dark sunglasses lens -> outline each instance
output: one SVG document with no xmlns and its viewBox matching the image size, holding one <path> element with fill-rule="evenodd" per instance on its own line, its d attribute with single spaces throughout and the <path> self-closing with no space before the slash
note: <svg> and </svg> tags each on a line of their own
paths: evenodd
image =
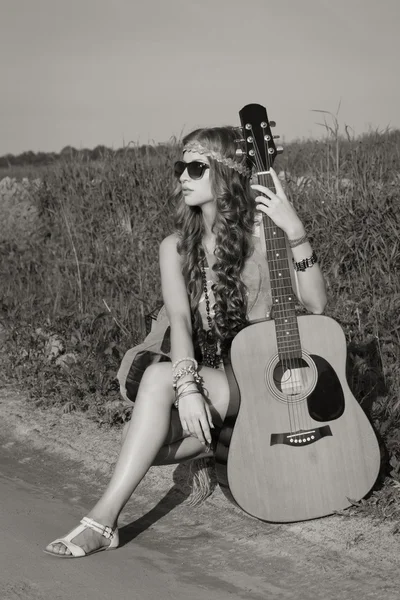
<svg viewBox="0 0 400 600">
<path fill-rule="evenodd" d="M 189 176 L 193 179 L 200 179 L 203 175 L 206 169 L 207 169 L 207 165 L 201 162 L 195 161 L 190 162 L 187 167 Z"/>
<path fill-rule="evenodd" d="M 187 164 L 183 161 L 176 161 L 174 164 L 174 173 L 177 178 L 180 178 L 186 168 Z"/>
</svg>

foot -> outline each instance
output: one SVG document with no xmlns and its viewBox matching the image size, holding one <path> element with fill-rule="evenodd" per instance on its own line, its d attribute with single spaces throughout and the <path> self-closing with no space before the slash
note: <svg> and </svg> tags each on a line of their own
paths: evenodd
<svg viewBox="0 0 400 600">
<path fill-rule="evenodd" d="M 69 541 L 82 549 L 86 555 L 92 553 L 110 545 L 111 540 L 99 532 L 88 527 L 80 531 L 76 536 L 72 537 Z M 72 556 L 72 551 L 62 542 L 59 541 L 48 544 L 44 551 L 58 555 Z M 87 517 L 92 519 L 100 524 L 109 526 L 114 530 L 116 526 L 115 522 L 111 524 L 89 513 Z"/>
</svg>

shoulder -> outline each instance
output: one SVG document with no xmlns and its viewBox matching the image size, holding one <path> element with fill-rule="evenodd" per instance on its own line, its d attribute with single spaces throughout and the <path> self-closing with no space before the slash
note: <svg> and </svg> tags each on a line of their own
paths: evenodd
<svg viewBox="0 0 400 600">
<path fill-rule="evenodd" d="M 179 238 L 176 233 L 172 233 L 161 241 L 159 249 L 160 257 L 166 256 L 166 255 L 170 257 L 176 255 L 174 256 L 179 256 L 177 249 L 177 245 Z"/>
<path fill-rule="evenodd" d="M 177 247 L 180 238 L 177 233 L 172 233 L 163 239 L 159 248 L 159 261 L 161 272 L 165 272 L 169 274 L 173 273 L 177 274 L 182 272 L 183 262 L 183 258 L 179 253 Z"/>
</svg>

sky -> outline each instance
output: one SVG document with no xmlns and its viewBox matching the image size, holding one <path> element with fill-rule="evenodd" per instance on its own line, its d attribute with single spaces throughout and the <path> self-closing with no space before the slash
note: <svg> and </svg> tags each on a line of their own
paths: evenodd
<svg viewBox="0 0 400 600">
<path fill-rule="evenodd" d="M 400 0 L 126 0 L 1 0 L 0 39 L 0 155 L 29 151 L 58 152 L 68 144 L 76 148 L 93 148 L 100 144 L 118 149 L 131 141 L 142 144 L 167 141 L 173 136 L 179 137 L 197 127 L 223 125 L 240 125 L 238 113 L 242 106 L 254 102 L 266 106 L 269 117 L 278 123 L 274 132 L 285 141 L 323 136 L 322 116 L 314 110 L 325 110 L 337 116 L 341 132 L 347 124 L 357 136 L 371 129 L 400 128 L 399 35 Z"/>
</svg>

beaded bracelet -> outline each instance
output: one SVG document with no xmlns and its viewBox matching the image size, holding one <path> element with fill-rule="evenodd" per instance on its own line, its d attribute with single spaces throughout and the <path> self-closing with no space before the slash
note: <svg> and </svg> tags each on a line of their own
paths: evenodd
<svg viewBox="0 0 400 600">
<path fill-rule="evenodd" d="M 195 369 L 199 368 L 198 367 L 198 363 L 197 360 L 191 357 L 187 357 L 179 359 L 172 365 L 172 371 L 175 371 L 176 367 L 182 362 L 186 361 L 190 361 L 192 362 Z"/>
<path fill-rule="evenodd" d="M 293 260 L 292 258 L 294 268 L 296 271 L 300 271 L 303 272 L 308 268 L 313 266 L 317 262 L 318 258 L 314 250 L 312 254 L 310 257 L 306 258 L 299 262 L 295 262 L 294 258 Z"/>
<path fill-rule="evenodd" d="M 173 376 L 173 389 L 176 389 L 177 385 L 177 381 L 181 378 L 186 375 L 193 375 L 194 380 L 197 384 L 201 381 L 201 377 L 198 373 L 194 368 L 193 366 L 189 366 L 181 369 Z"/>
<path fill-rule="evenodd" d="M 290 248 L 293 248 L 306 242 L 307 240 L 308 242 L 308 238 L 307 234 L 304 234 L 302 237 L 291 240 L 289 238 L 288 241 Z"/>
</svg>

